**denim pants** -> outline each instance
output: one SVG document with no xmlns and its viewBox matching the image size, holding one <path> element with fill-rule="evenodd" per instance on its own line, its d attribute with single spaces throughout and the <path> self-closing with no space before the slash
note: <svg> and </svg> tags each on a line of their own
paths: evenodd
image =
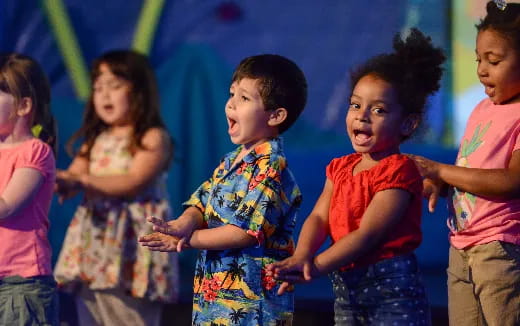
<svg viewBox="0 0 520 326">
<path fill-rule="evenodd" d="M 415 254 L 407 254 L 378 262 L 368 266 L 342 272 L 336 271 L 330 274 L 335 295 L 334 309 L 335 313 L 335 325 L 370 325 L 397 326 L 404 325 L 408 326 L 431 325 L 431 319 L 430 310 L 423 284 L 420 278 Z"/>
<path fill-rule="evenodd" d="M 55 282 L 53 276 L 44 276 L 24 278 L 20 276 L 10 276 L 0 279 L 0 325 L 25 326 L 33 325 L 48 326 L 59 326 L 59 301 Z"/>
</svg>

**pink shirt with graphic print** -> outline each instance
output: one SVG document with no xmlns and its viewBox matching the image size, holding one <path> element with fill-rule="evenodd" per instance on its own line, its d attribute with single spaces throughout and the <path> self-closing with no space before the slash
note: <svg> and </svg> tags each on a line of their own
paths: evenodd
<svg viewBox="0 0 520 326">
<path fill-rule="evenodd" d="M 44 179 L 37 192 L 23 208 L 16 214 L 0 221 L 0 237 L 1 241 L 0 252 L 0 278 L 17 275 L 27 277 L 52 274 L 51 265 L 51 247 L 47 237 L 48 227 L 49 229 L 48 213 L 53 193 L 55 178 L 55 161 L 52 150 L 49 146 L 38 139 L 31 139 L 11 148 L 0 149 L 0 195 L 4 191 L 15 170 L 19 168 L 31 168 L 40 172 Z"/>
<path fill-rule="evenodd" d="M 495 105 L 487 98 L 478 104 L 470 116 L 459 150 L 456 165 L 465 167 L 489 169 L 502 169 L 508 166 L 513 152 L 520 149 L 520 103 L 501 105 Z M 493 199 L 462 192 L 452 191 L 452 201 L 449 205 L 450 213 L 448 224 L 451 230 L 450 241 L 454 247 L 460 249 L 497 240 L 516 244 L 520 244 L 520 198 L 508 200 Z M 453 216 L 457 217 L 457 223 L 460 227 L 457 231 L 449 219 Z"/>
</svg>

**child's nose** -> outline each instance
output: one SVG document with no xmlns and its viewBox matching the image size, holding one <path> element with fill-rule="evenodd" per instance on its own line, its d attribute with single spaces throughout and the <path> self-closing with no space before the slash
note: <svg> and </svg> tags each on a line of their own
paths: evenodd
<svg viewBox="0 0 520 326">
<path fill-rule="evenodd" d="M 370 111 L 368 108 L 360 108 L 356 113 L 356 119 L 362 121 L 368 121 L 368 115 Z"/>
<path fill-rule="evenodd" d="M 233 102 L 231 97 L 226 103 L 225 108 L 226 110 L 230 110 L 234 108 Z"/>
<path fill-rule="evenodd" d="M 479 63 L 477 67 L 477 75 L 480 77 L 487 76 L 488 71 L 486 65 L 482 63 Z"/>
</svg>

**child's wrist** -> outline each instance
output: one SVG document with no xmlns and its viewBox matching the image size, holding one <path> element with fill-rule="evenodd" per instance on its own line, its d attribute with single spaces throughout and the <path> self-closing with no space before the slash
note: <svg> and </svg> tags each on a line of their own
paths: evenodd
<svg viewBox="0 0 520 326">
<path fill-rule="evenodd" d="M 89 174 L 81 174 L 78 179 L 78 182 L 79 186 L 86 189 L 89 188 L 90 184 L 90 179 Z"/>
</svg>

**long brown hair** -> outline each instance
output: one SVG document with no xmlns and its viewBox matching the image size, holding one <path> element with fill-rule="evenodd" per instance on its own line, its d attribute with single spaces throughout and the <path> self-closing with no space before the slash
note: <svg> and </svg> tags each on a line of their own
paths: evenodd
<svg viewBox="0 0 520 326">
<path fill-rule="evenodd" d="M 17 106 L 23 98 L 30 98 L 32 102 L 32 120 L 31 127 L 39 125 L 39 130 L 38 137 L 51 146 L 56 154 L 57 147 L 56 130 L 56 124 L 51 112 L 50 107 L 51 92 L 48 80 L 42 68 L 35 60 L 28 56 L 16 53 L 9 53 L 5 54 L 0 54 L 0 90 L 13 96 Z"/>
<path fill-rule="evenodd" d="M 91 71 L 91 83 L 93 84 L 100 75 L 100 66 L 103 64 L 107 65 L 111 72 L 115 75 L 129 82 L 131 86 L 129 97 L 131 120 L 134 124 L 130 147 L 131 151 L 142 146 L 142 139 L 144 135 L 150 128 L 156 127 L 167 130 L 160 114 L 159 103 L 159 96 L 157 82 L 153 71 L 146 56 L 131 50 L 116 50 L 105 53 L 94 61 Z M 91 93 L 87 102 L 85 110 L 82 124 L 79 130 L 75 132 L 67 144 L 67 149 L 70 155 L 74 155 L 75 151 L 73 149 L 75 143 L 80 140 L 86 145 L 86 150 L 77 154 L 83 157 L 88 157 L 98 135 L 111 127 L 101 120 L 96 113 L 93 101 L 93 93 Z M 170 158 L 173 151 L 173 142 L 170 137 Z"/>
</svg>

